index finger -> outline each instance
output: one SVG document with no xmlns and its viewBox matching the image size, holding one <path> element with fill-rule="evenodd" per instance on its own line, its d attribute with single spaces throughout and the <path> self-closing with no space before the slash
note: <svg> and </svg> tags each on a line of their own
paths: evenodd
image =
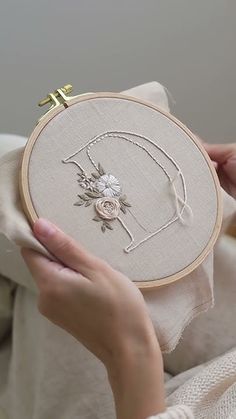
<svg viewBox="0 0 236 419">
<path fill-rule="evenodd" d="M 214 144 L 204 143 L 203 145 L 209 155 L 210 158 L 215 161 L 221 165 L 222 165 L 228 161 L 231 157 L 235 156 L 236 159 L 236 145 L 234 144 Z"/>
</svg>

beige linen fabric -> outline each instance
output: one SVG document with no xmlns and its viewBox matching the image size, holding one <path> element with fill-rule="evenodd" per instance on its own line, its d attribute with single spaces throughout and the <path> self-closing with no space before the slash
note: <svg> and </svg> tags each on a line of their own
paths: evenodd
<svg viewBox="0 0 236 419">
<path fill-rule="evenodd" d="M 15 139 L 15 150 L 2 157 L 0 164 L 0 230 L 7 237 L 1 236 L 0 243 L 0 273 L 22 286 L 17 286 L 13 311 L 13 338 L 11 354 L 11 363 L 9 363 L 9 352 L 5 351 L 0 368 L 1 372 L 0 385 L 3 376 L 8 378 L 8 383 L 0 386 L 0 403 L 7 412 L 11 419 L 50 419 L 54 417 L 65 419 L 80 417 L 84 419 L 111 419 L 115 417 L 113 404 L 105 370 L 98 360 L 70 336 L 49 322 L 38 313 L 34 282 L 22 261 L 16 244 L 30 247 L 46 254 L 45 249 L 35 240 L 21 208 L 18 189 L 18 177 L 22 148 L 17 146 L 19 139 Z M 163 351 L 170 351 L 175 347 L 185 327 L 196 315 L 212 306 L 213 302 L 213 254 L 211 253 L 203 264 L 190 275 L 174 284 L 144 294 L 156 332 Z M 149 99 L 166 109 L 167 101 L 164 89 L 157 83 L 153 82 L 126 93 Z M 227 210 L 228 221 L 235 209 L 235 202 L 225 195 L 225 203 Z M 0 140 L 5 148 L 8 140 L 3 135 Z M 12 302 L 10 297 L 5 310 L 10 310 Z"/>
<path fill-rule="evenodd" d="M 236 314 L 236 239 L 228 236 L 222 236 L 215 247 L 214 256 L 214 293 L 215 301 L 214 308 L 201 315 L 194 319 L 184 332 L 180 341 L 175 350 L 171 353 L 165 355 L 165 369 L 172 374 L 175 375 L 187 370 L 195 366 L 209 361 L 214 357 L 220 356 L 230 349 L 236 347 L 236 328 L 235 324 Z"/>
<path fill-rule="evenodd" d="M 93 253 L 106 259 L 116 269 L 137 281 L 144 281 L 167 277 L 181 271 L 195 261 L 208 244 L 215 226 L 217 214 L 217 196 L 215 184 L 208 163 L 198 147 L 185 131 L 165 115 L 141 103 L 108 96 L 84 100 L 69 107 L 48 122 L 37 138 L 31 153 L 29 168 L 29 187 L 31 198 L 37 214 L 52 221 L 71 236 L 78 240 Z M 96 164 L 100 163 L 106 172 L 113 174 L 119 181 L 123 192 L 132 206 L 127 209 L 126 214 L 120 213 L 119 217 L 133 235 L 133 247 L 164 226 L 176 216 L 176 201 L 165 171 L 175 180 L 174 185 L 180 197 L 184 198 L 183 184 L 176 167 L 170 159 L 174 159 L 183 174 L 186 186 L 187 203 L 192 210 L 193 217 L 186 208 L 182 215 L 186 224 L 177 221 L 127 254 L 123 250 L 130 242 L 130 237 L 117 219 L 112 222 L 113 230 L 102 234 L 100 224 L 93 221 L 95 214 L 94 206 L 83 207 L 73 205 L 84 191 L 78 184 L 78 166 L 73 163 L 63 164 L 61 160 L 73 155 L 68 161 L 76 162 L 89 174 L 96 171 L 88 157 L 86 144 L 92 139 L 109 131 L 119 133 L 105 138 L 92 145 L 89 151 L 91 157 Z"/>
</svg>

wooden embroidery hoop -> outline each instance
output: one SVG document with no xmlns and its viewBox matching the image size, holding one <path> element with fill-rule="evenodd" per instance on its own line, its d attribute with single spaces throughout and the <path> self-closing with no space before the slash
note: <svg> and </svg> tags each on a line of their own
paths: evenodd
<svg viewBox="0 0 236 419">
<path fill-rule="evenodd" d="M 78 103 L 96 98 L 113 98 L 124 99 L 144 105 L 166 116 L 183 130 L 197 146 L 207 163 L 213 179 L 215 186 L 217 198 L 217 214 L 214 229 L 208 243 L 196 259 L 183 269 L 162 279 L 156 279 L 141 281 L 134 281 L 140 289 L 151 289 L 172 283 L 189 274 L 200 265 L 211 251 L 216 241 L 219 234 L 222 220 L 222 203 L 220 191 L 220 187 L 217 175 L 208 155 L 201 144 L 194 136 L 189 129 L 174 117 L 151 103 L 132 97 L 116 93 L 89 93 L 71 97 L 66 95 L 72 91 L 72 85 L 68 85 L 58 89 L 53 93 L 49 94 L 47 98 L 40 102 L 40 107 L 48 102 L 51 106 L 44 116 L 39 120 L 28 141 L 24 150 L 19 179 L 20 194 L 24 211 L 31 225 L 39 218 L 31 198 L 28 173 L 31 154 L 38 137 L 48 123 L 57 115 L 67 108 Z"/>
</svg>

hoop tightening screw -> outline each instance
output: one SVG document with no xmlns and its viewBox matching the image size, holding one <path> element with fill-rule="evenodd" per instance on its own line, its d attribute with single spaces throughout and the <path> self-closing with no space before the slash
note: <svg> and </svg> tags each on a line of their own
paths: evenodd
<svg viewBox="0 0 236 419">
<path fill-rule="evenodd" d="M 59 94 L 58 90 L 56 90 L 52 93 L 50 95 L 49 93 L 47 97 L 41 100 L 37 105 L 41 107 L 47 104 L 52 102 L 52 98 L 51 95 L 55 96 L 56 98 L 60 96 L 60 92 Z M 72 86 L 73 85 L 68 84 L 59 89 L 60 90 L 64 93 L 67 94 L 71 93 L 73 89 Z"/>
</svg>

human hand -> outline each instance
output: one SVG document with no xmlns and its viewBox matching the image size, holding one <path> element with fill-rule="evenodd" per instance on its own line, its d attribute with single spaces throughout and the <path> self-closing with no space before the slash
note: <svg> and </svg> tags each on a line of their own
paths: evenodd
<svg viewBox="0 0 236 419">
<path fill-rule="evenodd" d="M 203 143 L 203 145 L 212 160 L 216 163 L 216 168 L 221 185 L 230 195 L 236 198 L 236 143 L 228 144 L 213 144 Z"/>
<path fill-rule="evenodd" d="M 58 262 L 53 261 L 32 250 L 22 248 L 22 255 L 39 289 L 39 311 L 50 320 L 70 333 L 102 361 L 106 367 L 114 395 L 117 408 L 117 417 L 126 418 L 142 418 L 164 409 L 164 402 L 162 357 L 152 324 L 142 294 L 138 289 L 126 276 L 115 270 L 105 262 L 87 251 L 55 226 L 43 220 L 38 220 L 34 226 L 34 234 L 49 251 L 57 258 Z M 139 400 L 137 404 L 137 393 Z"/>
</svg>

